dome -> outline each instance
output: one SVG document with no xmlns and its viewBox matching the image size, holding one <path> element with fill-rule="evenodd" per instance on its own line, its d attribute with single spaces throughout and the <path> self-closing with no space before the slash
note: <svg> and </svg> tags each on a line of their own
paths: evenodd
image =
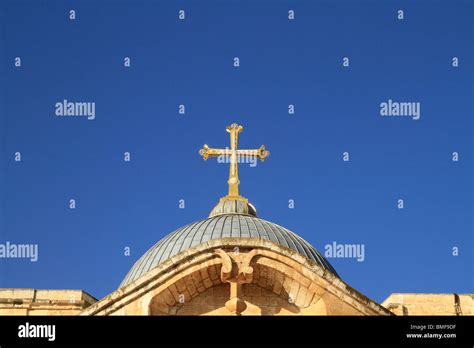
<svg viewBox="0 0 474 348">
<path fill-rule="evenodd" d="M 317 250 L 299 236 L 285 228 L 271 222 L 258 218 L 255 207 L 244 197 L 239 194 L 238 156 L 246 155 L 254 157 L 264 161 L 270 154 L 263 145 L 256 149 L 238 149 L 238 136 L 243 130 L 242 126 L 234 123 L 227 127 L 226 131 L 230 134 L 230 148 L 223 149 L 211 148 L 206 144 L 199 152 L 205 161 L 210 157 L 225 156 L 230 157 L 230 166 L 228 183 L 229 187 L 228 194 L 220 199 L 216 206 L 211 211 L 209 218 L 195 222 L 180 228 L 166 236 L 152 247 L 135 263 L 121 283 L 120 287 L 128 285 L 169 259 L 181 252 L 212 240 L 227 238 L 251 238 L 270 241 L 282 247 L 293 251 L 304 257 L 309 261 L 337 276 L 336 271 Z"/>
<path fill-rule="evenodd" d="M 298 253 L 319 266 L 337 276 L 336 272 L 326 259 L 312 246 L 299 236 L 285 228 L 273 223 L 259 218 L 252 214 L 222 214 L 210 217 L 187 225 L 176 230 L 165 237 L 158 242 L 152 247 L 135 263 L 121 283 L 120 287 L 126 286 L 147 273 L 168 259 L 190 248 L 194 247 L 211 240 L 223 238 L 257 238 L 271 241 L 283 247 L 288 248 Z"/>
</svg>

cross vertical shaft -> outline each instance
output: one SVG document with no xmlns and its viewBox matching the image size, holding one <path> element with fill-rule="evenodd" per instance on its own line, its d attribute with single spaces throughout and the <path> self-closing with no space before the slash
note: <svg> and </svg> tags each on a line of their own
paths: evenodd
<svg viewBox="0 0 474 348">
<path fill-rule="evenodd" d="M 240 181 L 238 177 L 238 159 L 237 155 L 238 141 L 238 134 L 242 131 L 243 127 L 233 124 L 225 129 L 230 133 L 231 158 L 230 159 L 230 167 L 228 183 L 229 187 L 228 196 L 233 197 L 239 197 L 239 187 Z"/>
</svg>

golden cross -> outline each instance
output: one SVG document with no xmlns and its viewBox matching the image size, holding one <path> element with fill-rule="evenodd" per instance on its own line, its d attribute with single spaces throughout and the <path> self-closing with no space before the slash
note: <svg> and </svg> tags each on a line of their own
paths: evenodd
<svg viewBox="0 0 474 348">
<path fill-rule="evenodd" d="M 223 149 L 209 148 L 206 143 L 198 153 L 206 160 L 210 157 L 223 156 L 230 156 L 230 170 L 228 183 L 229 185 L 229 190 L 228 197 L 239 198 L 239 186 L 240 182 L 238 176 L 238 156 L 258 157 L 262 161 L 271 154 L 266 150 L 264 144 L 258 149 L 249 150 L 242 149 L 238 149 L 238 134 L 243 131 L 243 127 L 235 123 L 225 128 L 230 134 L 230 148 Z"/>
</svg>

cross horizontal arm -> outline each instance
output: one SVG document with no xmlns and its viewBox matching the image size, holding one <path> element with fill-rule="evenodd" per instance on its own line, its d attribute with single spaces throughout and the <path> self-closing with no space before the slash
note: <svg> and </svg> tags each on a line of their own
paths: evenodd
<svg viewBox="0 0 474 348">
<path fill-rule="evenodd" d="M 231 149 L 227 149 L 209 148 L 208 145 L 204 145 L 202 149 L 198 152 L 206 161 L 210 157 L 215 157 L 223 155 L 226 156 L 231 156 L 233 151 Z M 235 151 L 237 156 L 257 157 L 262 161 L 271 154 L 264 148 L 266 147 L 262 145 L 259 149 L 241 149 Z"/>
</svg>

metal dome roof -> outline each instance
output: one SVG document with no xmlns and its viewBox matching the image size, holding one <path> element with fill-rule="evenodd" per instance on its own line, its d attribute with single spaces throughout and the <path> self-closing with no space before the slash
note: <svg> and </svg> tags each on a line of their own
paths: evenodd
<svg viewBox="0 0 474 348">
<path fill-rule="evenodd" d="M 294 233 L 278 225 L 250 215 L 236 214 L 222 214 L 192 223 L 178 229 L 163 238 L 147 251 L 132 267 L 120 285 L 122 287 L 131 283 L 145 274 L 163 262 L 172 257 L 185 250 L 214 239 L 225 238 L 256 238 L 269 240 L 279 245 L 293 250 L 325 269 L 337 276 L 336 272 L 326 259 L 310 244 Z"/>
</svg>

